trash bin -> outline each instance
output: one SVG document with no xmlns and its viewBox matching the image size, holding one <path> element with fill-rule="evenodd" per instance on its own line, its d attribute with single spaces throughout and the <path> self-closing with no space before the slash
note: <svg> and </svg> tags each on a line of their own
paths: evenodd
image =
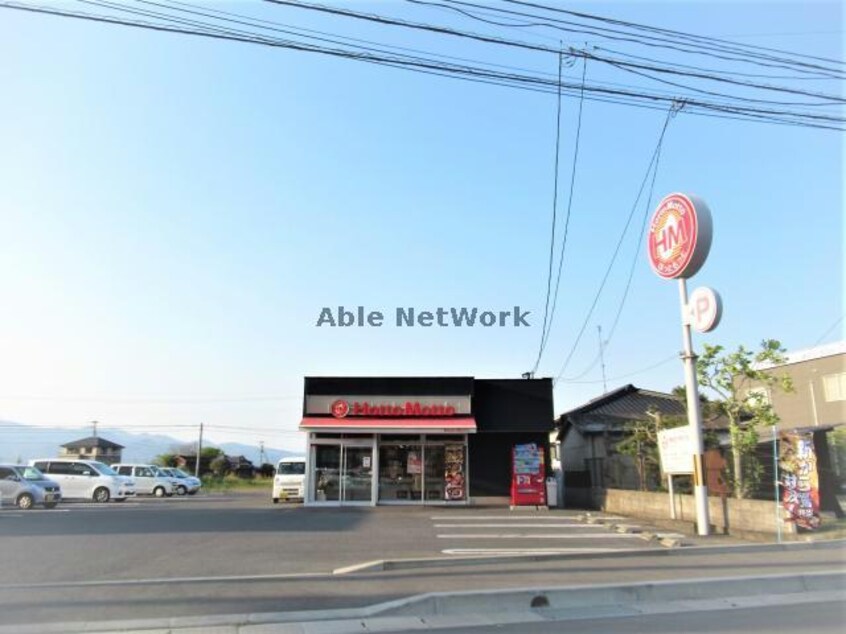
<svg viewBox="0 0 846 634">
<path fill-rule="evenodd" d="M 546 489 L 547 505 L 550 507 L 554 507 L 558 505 L 558 485 L 557 480 L 553 477 L 546 479 Z"/>
</svg>

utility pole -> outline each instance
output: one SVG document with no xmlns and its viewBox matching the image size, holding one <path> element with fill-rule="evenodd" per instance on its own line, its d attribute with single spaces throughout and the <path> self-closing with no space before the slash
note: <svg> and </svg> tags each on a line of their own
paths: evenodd
<svg viewBox="0 0 846 634">
<path fill-rule="evenodd" d="M 603 393 L 607 393 L 607 388 L 605 367 L 604 358 L 604 352 L 602 336 L 601 325 L 598 325 L 599 350 L 601 367 L 603 387 Z"/>
<path fill-rule="evenodd" d="M 97 438 L 97 429 L 98 421 L 92 421 L 92 434 L 94 438 Z"/>
<path fill-rule="evenodd" d="M 195 464 L 195 477 L 199 478 L 200 472 L 200 467 L 202 447 L 203 433 L 203 423 L 200 423 L 199 428 L 199 434 L 197 446 L 197 452 Z"/>
<path fill-rule="evenodd" d="M 260 446 L 260 466 L 266 463 L 266 459 L 264 447 L 264 442 L 263 440 L 259 442 Z"/>
</svg>

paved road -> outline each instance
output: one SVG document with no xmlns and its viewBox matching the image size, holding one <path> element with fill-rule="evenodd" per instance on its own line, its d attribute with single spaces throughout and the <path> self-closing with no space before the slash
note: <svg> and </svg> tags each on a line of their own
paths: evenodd
<svg viewBox="0 0 846 634">
<path fill-rule="evenodd" d="M 674 634 L 681 632 L 688 634 L 793 634 L 811 631 L 815 634 L 841 634 L 846 623 L 846 606 L 839 602 L 829 602 L 792 606 L 769 606 L 761 608 L 698 612 L 688 612 L 684 614 L 653 615 L 618 618 L 603 618 L 561 622 L 522 623 L 514 625 L 497 625 L 495 631 L 499 634 L 547 634 L 551 632 L 578 632 L 582 634 Z M 489 626 L 482 627 L 438 629 L 438 634 L 479 634 L 490 630 Z"/>
<path fill-rule="evenodd" d="M 562 585 L 839 570 L 844 568 L 844 553 L 840 545 L 800 552 L 668 555 L 665 549 L 656 555 L 643 540 L 609 533 L 607 529 L 579 527 L 568 513 L 513 513 L 500 509 L 310 509 L 267 506 L 264 500 L 179 500 L 175 499 L 104 506 L 70 504 L 61 512 L 0 512 L 0 539 L 4 571 L 15 571 L 0 581 L 0 624 L 117 619 L 355 607 L 425 592 Z M 612 553 L 601 557 L 585 554 L 568 560 L 470 565 L 335 576 L 328 571 L 341 566 L 375 559 L 443 556 L 443 551 L 519 548 L 561 549 L 619 548 L 627 557 Z M 23 588 L 20 584 L 52 584 L 45 587 Z M 85 583 L 115 581 L 91 587 Z"/>
</svg>

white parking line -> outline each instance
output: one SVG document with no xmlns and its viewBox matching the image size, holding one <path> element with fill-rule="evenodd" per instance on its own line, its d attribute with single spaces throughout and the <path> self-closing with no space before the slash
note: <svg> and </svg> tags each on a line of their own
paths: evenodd
<svg viewBox="0 0 846 634">
<path fill-rule="evenodd" d="M 554 515 L 536 515 L 529 513 L 521 513 L 523 512 L 512 515 L 491 515 L 483 516 L 461 515 L 437 515 L 429 517 L 431 520 L 440 521 L 450 520 L 457 521 L 468 521 L 511 520 L 524 521 L 528 519 L 535 520 L 566 522 L 581 523 L 574 517 L 563 516 L 552 514 Z"/>
<path fill-rule="evenodd" d="M 574 554 L 616 552 L 630 552 L 630 549 L 610 548 L 545 548 L 536 549 L 528 548 L 522 549 L 518 548 L 512 549 L 487 549 L 479 548 L 471 549 L 445 549 L 441 551 L 443 554 L 452 555 L 522 555 L 527 554 L 531 555 L 558 554 Z"/>
<path fill-rule="evenodd" d="M 40 513 L 54 514 L 55 513 L 65 513 L 69 512 L 69 509 L 29 509 L 29 510 L 17 512 L 8 516 L 13 517 L 22 517 L 28 515 Z M 3 516 L 7 516 L 5 513 L 4 512 Z"/>
<path fill-rule="evenodd" d="M 586 540 L 605 539 L 622 539 L 629 538 L 640 539 L 638 535 L 626 533 L 598 534 L 567 534 L 557 533 L 543 534 L 521 533 L 473 533 L 459 534 L 449 534 L 437 535 L 437 538 L 446 539 L 582 539 Z"/>
<path fill-rule="evenodd" d="M 605 526 L 599 525 L 563 524 L 537 523 L 469 523 L 465 524 L 435 524 L 434 528 L 541 528 L 548 529 L 552 528 L 569 529 L 607 530 Z"/>
</svg>

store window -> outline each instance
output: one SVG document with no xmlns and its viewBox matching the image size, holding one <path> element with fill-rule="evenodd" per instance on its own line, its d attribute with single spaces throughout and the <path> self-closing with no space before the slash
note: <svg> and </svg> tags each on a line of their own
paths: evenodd
<svg viewBox="0 0 846 634">
<path fill-rule="evenodd" d="M 459 436 L 460 442 L 444 442 L 442 438 L 428 439 L 424 441 L 399 443 L 384 442 L 379 445 L 379 500 L 383 502 L 424 502 L 462 501 L 466 499 L 466 455 L 463 437 Z"/>
<path fill-rule="evenodd" d="M 422 500 L 423 483 L 423 467 L 422 444 L 418 443 L 381 445 L 379 455 L 379 500 L 384 501 L 417 501 Z"/>
</svg>

